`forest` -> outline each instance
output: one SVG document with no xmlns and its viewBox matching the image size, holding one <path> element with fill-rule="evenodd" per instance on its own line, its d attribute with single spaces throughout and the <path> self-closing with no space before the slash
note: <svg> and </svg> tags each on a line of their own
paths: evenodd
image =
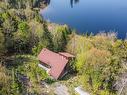
<svg viewBox="0 0 127 95">
<path fill-rule="evenodd" d="M 46 92 L 46 89 L 41 86 L 41 81 L 46 81 L 49 85 L 55 82 L 62 82 L 66 84 L 70 88 L 70 92 L 74 95 L 72 89 L 76 85 L 82 85 L 84 89 L 91 93 L 91 95 L 126 95 L 127 91 L 127 40 L 117 39 L 116 33 L 100 33 L 96 35 L 81 34 L 79 35 L 75 30 L 71 29 L 66 25 L 59 25 L 54 23 L 50 23 L 44 20 L 42 16 L 39 13 L 40 8 L 46 7 L 47 3 L 43 0 L 0 0 L 0 95 L 56 95 L 52 91 Z M 44 70 L 38 67 L 38 62 L 37 56 L 43 48 L 47 48 L 55 52 L 65 51 L 70 53 L 76 56 L 75 60 L 71 64 L 71 73 L 64 77 L 67 79 L 56 80 L 52 80 Z"/>
</svg>

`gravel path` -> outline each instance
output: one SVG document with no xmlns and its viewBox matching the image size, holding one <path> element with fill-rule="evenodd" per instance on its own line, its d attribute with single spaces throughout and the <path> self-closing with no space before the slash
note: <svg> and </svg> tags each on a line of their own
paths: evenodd
<svg viewBox="0 0 127 95">
<path fill-rule="evenodd" d="M 54 86 L 56 86 L 55 89 L 55 94 L 58 95 L 69 95 L 68 89 L 65 85 L 59 84 L 58 83 Z"/>
</svg>

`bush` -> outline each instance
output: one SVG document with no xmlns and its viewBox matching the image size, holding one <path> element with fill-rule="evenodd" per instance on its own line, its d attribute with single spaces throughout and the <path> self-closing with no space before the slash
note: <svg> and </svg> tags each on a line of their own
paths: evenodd
<svg viewBox="0 0 127 95">
<path fill-rule="evenodd" d="M 45 78 L 45 82 L 49 84 L 51 84 L 55 82 L 55 80 L 49 77 L 46 79 Z"/>
<path fill-rule="evenodd" d="M 10 78 L 12 77 L 10 77 L 8 72 L 6 68 L 5 67 L 1 65 L 1 62 L 0 64 L 0 94 L 3 95 L 8 95 L 12 92 L 9 91 L 11 90 L 10 87 Z"/>
<path fill-rule="evenodd" d="M 0 56 L 4 54 L 5 52 L 5 43 L 4 45 L 5 40 L 4 35 L 0 29 Z"/>
<path fill-rule="evenodd" d="M 119 76 L 123 71 L 124 70 L 122 66 L 123 62 L 126 62 L 127 50 L 125 42 L 127 41 L 115 40 L 106 36 L 99 35 L 95 36 L 90 36 L 92 37 L 86 36 L 81 36 L 74 34 L 70 35 L 71 39 L 68 44 L 67 47 L 67 51 L 72 53 L 76 55 L 76 61 L 73 67 L 76 67 L 77 72 L 78 70 L 78 75 L 80 75 L 81 76 L 80 81 L 83 83 L 81 83 L 84 87 L 87 90 L 94 94 L 97 94 L 102 95 L 100 94 L 108 95 L 112 95 L 116 94 L 116 89 L 114 88 L 114 84 L 118 79 Z"/>
</svg>

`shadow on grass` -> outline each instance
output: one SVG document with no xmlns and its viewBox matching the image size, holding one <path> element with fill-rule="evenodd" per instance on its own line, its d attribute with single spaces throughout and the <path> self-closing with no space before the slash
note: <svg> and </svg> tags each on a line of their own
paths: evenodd
<svg viewBox="0 0 127 95">
<path fill-rule="evenodd" d="M 75 71 L 71 72 L 68 73 L 60 79 L 61 81 L 64 80 L 64 81 L 68 80 L 77 75 L 77 72 Z"/>
<path fill-rule="evenodd" d="M 49 77 L 44 80 L 47 84 L 52 84 L 56 82 L 57 81 Z"/>
<path fill-rule="evenodd" d="M 32 60 L 28 57 L 20 56 L 12 56 L 8 58 L 7 58 L 5 62 L 5 66 L 8 68 L 17 68 L 17 67 L 22 65 L 27 62 L 30 62 Z"/>
</svg>

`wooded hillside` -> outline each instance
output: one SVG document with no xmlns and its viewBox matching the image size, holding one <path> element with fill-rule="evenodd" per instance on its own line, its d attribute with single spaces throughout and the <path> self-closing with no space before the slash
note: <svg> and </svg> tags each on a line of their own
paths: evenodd
<svg viewBox="0 0 127 95">
<path fill-rule="evenodd" d="M 39 7 L 46 4 L 44 0 L 0 0 L 0 95 L 11 95 L 9 94 L 18 95 L 24 95 L 28 94 L 33 95 L 55 95 L 52 91 L 46 93 L 46 89 L 42 88 L 41 81 L 45 81 L 49 84 L 56 81 L 50 79 L 46 72 L 42 69 L 38 67 L 38 61 L 37 56 L 43 48 L 47 48 L 55 52 L 64 51 L 68 52 L 75 55 L 76 57 L 71 64 L 71 72 L 66 76 L 67 80 L 63 79 L 65 84 L 66 84 L 72 89 L 76 85 L 81 85 L 89 92 L 93 95 L 126 95 L 127 91 L 127 41 L 123 40 L 117 39 L 115 34 L 109 33 L 108 34 L 104 33 L 93 36 L 94 35 L 80 35 L 76 34 L 76 32 L 71 29 L 66 25 L 59 25 L 52 23 L 47 22 L 40 16 L 39 11 Z M 79 77 L 73 81 L 74 77 Z M 72 95 L 75 95 L 72 90 Z"/>
</svg>

